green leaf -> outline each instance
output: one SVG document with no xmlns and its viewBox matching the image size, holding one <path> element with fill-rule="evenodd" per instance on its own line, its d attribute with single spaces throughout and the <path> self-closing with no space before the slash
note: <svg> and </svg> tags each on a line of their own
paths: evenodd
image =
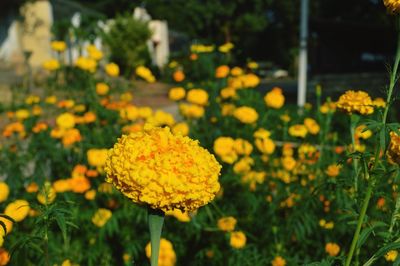
<svg viewBox="0 0 400 266">
<path fill-rule="evenodd" d="M 358 249 L 359 248 L 364 244 L 372 232 L 377 228 L 382 227 L 386 227 L 387 225 L 386 223 L 382 222 L 377 222 L 371 226 L 367 227 L 368 228 L 363 229 L 359 237 L 356 248 Z"/>
</svg>

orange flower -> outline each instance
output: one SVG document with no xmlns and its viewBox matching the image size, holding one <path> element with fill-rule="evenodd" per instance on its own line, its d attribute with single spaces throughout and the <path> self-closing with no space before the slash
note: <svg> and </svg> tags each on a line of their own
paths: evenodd
<svg viewBox="0 0 400 266">
<path fill-rule="evenodd" d="M 229 67 L 226 65 L 221 65 L 223 66 L 219 66 L 216 70 L 215 77 L 218 78 L 223 78 L 227 77 L 230 71 Z"/>
<path fill-rule="evenodd" d="M 183 71 L 182 70 L 178 70 L 173 73 L 173 78 L 176 82 L 180 82 L 184 80 L 185 79 L 185 75 Z"/>
<path fill-rule="evenodd" d="M 85 178 L 87 177 L 78 176 L 70 179 L 69 180 L 71 188 L 72 191 L 76 193 L 83 193 L 90 189 L 91 185 L 89 179 Z"/>
</svg>

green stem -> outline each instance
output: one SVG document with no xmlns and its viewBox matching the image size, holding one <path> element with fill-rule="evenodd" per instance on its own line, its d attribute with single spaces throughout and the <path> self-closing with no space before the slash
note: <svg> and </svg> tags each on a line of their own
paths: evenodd
<svg viewBox="0 0 400 266">
<path fill-rule="evenodd" d="M 350 118 L 350 130 L 352 143 L 353 149 L 352 153 L 356 151 L 355 132 L 355 129 L 357 124 L 359 120 L 359 117 L 354 114 L 352 114 Z M 358 187 L 358 159 L 353 157 L 352 162 L 353 160 L 353 166 L 355 174 L 354 175 L 354 194 L 356 199 L 357 199 Z"/>
<path fill-rule="evenodd" d="M 373 189 L 373 184 L 372 180 L 368 180 L 368 187 L 366 193 L 361 210 L 358 220 L 356 230 L 354 234 L 349 253 L 346 259 L 345 266 L 350 266 L 351 261 L 358 241 L 361 229 L 366 213 L 371 197 Z"/>
<path fill-rule="evenodd" d="M 149 208 L 148 209 L 148 221 L 150 233 L 151 243 L 151 266 L 158 266 L 158 262 L 160 243 L 162 227 L 163 227 L 164 218 L 165 214 L 160 210 L 156 210 Z"/>
</svg>

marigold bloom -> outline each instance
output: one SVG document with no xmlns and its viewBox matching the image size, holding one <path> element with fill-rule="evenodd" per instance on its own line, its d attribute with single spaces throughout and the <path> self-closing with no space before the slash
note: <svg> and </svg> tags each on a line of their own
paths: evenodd
<svg viewBox="0 0 400 266">
<path fill-rule="evenodd" d="M 176 262 L 176 255 L 171 242 L 166 239 L 162 238 L 160 240 L 160 248 L 159 252 L 158 265 L 161 266 L 174 266 Z M 145 248 L 145 252 L 147 257 L 150 258 L 151 256 L 151 245 L 152 244 L 148 243 Z"/>
<path fill-rule="evenodd" d="M 0 250 L 0 266 L 4 266 L 8 264 L 10 259 L 10 255 L 9 255 L 8 251 L 2 248 Z"/>
<path fill-rule="evenodd" d="M 173 73 L 173 78 L 175 82 L 181 82 L 185 79 L 185 75 L 183 71 L 182 70 L 178 70 Z"/>
<path fill-rule="evenodd" d="M 96 84 L 96 92 L 97 94 L 103 96 L 101 95 L 106 95 L 109 91 L 109 87 L 106 83 L 102 82 L 100 82 Z"/>
<path fill-rule="evenodd" d="M 191 103 L 201 105 L 203 106 L 207 104 L 208 102 L 208 94 L 205 90 L 201 89 L 193 89 L 189 91 L 187 95 L 186 100 Z"/>
<path fill-rule="evenodd" d="M 235 228 L 237 221 L 234 217 L 230 216 L 226 217 L 223 217 L 218 220 L 217 223 L 218 228 L 222 231 L 229 232 L 233 231 Z"/>
<path fill-rule="evenodd" d="M 5 232 L 3 226 L 0 226 L 0 238 L 1 238 L 8 234 L 12 231 L 13 227 L 13 222 L 10 220 L 4 217 L 0 217 L 0 221 L 4 223 L 6 231 Z M 1 244 L 0 246 L 2 246 Z"/>
<path fill-rule="evenodd" d="M 51 49 L 58 52 L 63 52 L 66 48 L 66 43 L 63 41 L 52 41 L 51 44 Z"/>
<path fill-rule="evenodd" d="M 370 97 L 366 92 L 362 91 L 355 91 L 349 90 L 339 97 L 339 99 L 337 103 L 337 107 L 342 110 L 348 113 L 358 113 L 364 115 L 372 114 L 374 112 L 373 103 Z"/>
<path fill-rule="evenodd" d="M 333 165 L 329 165 L 325 171 L 326 174 L 331 177 L 335 177 L 339 175 L 341 167 L 340 166 L 336 164 L 331 164 Z"/>
<path fill-rule="evenodd" d="M 82 140 L 82 138 L 79 130 L 75 128 L 71 128 L 73 129 L 69 129 L 62 133 L 62 142 L 64 146 L 64 147 L 68 147 L 75 143 L 76 142 L 78 142 Z"/>
<path fill-rule="evenodd" d="M 329 243 L 326 244 L 325 249 L 326 253 L 327 253 L 331 256 L 337 256 L 339 254 L 340 250 L 340 248 L 338 244 L 329 242 Z"/>
<path fill-rule="evenodd" d="M 172 128 L 172 133 L 176 135 L 177 134 L 181 134 L 183 136 L 187 136 L 189 135 L 189 131 L 190 129 L 187 123 L 183 122 L 182 122 L 175 124 Z"/>
<path fill-rule="evenodd" d="M 227 77 L 230 71 L 230 68 L 226 65 L 221 65 L 223 66 L 219 66 L 216 70 L 215 77 L 218 78 L 223 78 Z"/>
<path fill-rule="evenodd" d="M 238 156 L 235 150 L 235 142 L 232 138 L 228 137 L 218 137 L 214 142 L 213 148 L 215 153 L 220 157 L 222 161 L 231 164 L 237 160 Z"/>
<path fill-rule="evenodd" d="M 390 143 L 388 148 L 387 155 L 390 161 L 394 163 L 400 164 L 400 136 L 398 135 L 394 132 L 390 132 Z"/>
<path fill-rule="evenodd" d="M 293 157 L 289 156 L 286 156 L 281 159 L 283 167 L 288 171 L 290 171 L 294 169 L 296 165 L 296 161 Z"/>
<path fill-rule="evenodd" d="M 52 186 L 50 182 L 45 182 L 44 186 L 38 194 L 37 197 L 37 199 L 41 204 L 46 205 L 50 204 L 55 201 L 56 196 L 56 192 L 54 188 Z"/>
<path fill-rule="evenodd" d="M 271 261 L 272 266 L 286 266 L 286 260 L 284 258 L 280 256 L 276 256 L 272 261 L 272 263 Z"/>
<path fill-rule="evenodd" d="M 275 144 L 272 139 L 268 138 L 256 138 L 255 141 L 255 145 L 259 151 L 265 154 L 272 154 L 275 150 L 276 145 Z"/>
<path fill-rule="evenodd" d="M 93 224 L 97 226 L 98 227 L 103 227 L 111 217 L 112 216 L 112 212 L 110 210 L 103 208 L 99 208 L 93 216 L 92 219 Z"/>
<path fill-rule="evenodd" d="M 180 104 L 179 107 L 179 109 L 183 116 L 187 117 L 188 118 L 199 118 L 203 116 L 205 111 L 204 107 L 202 106 L 197 105 L 193 104 Z"/>
<path fill-rule="evenodd" d="M 150 83 L 154 83 L 156 79 L 155 78 L 152 73 L 151 70 L 146 67 L 142 66 L 138 66 L 135 71 L 136 75 L 142 78 L 148 82 Z"/>
<path fill-rule="evenodd" d="M 103 54 L 101 50 L 98 49 L 95 45 L 91 44 L 86 47 L 86 49 L 88 53 L 90 58 L 95 60 L 98 61 L 102 59 L 103 58 Z"/>
<path fill-rule="evenodd" d="M 119 74 L 120 70 L 118 65 L 114 63 L 110 63 L 105 66 L 105 70 L 108 76 L 109 75 L 111 77 L 115 77 L 119 76 Z"/>
<path fill-rule="evenodd" d="M 274 87 L 273 89 L 264 96 L 264 101 L 267 106 L 271 108 L 278 109 L 279 109 L 284 105 L 285 99 L 285 98 L 282 92 L 282 89 L 278 87 Z"/>
<path fill-rule="evenodd" d="M 243 248 L 246 244 L 247 239 L 245 234 L 241 231 L 230 232 L 230 244 L 233 248 L 238 249 L 239 249 Z"/>
<path fill-rule="evenodd" d="M 85 177 L 81 176 L 77 176 L 69 179 L 71 190 L 76 193 L 83 193 L 90 189 L 90 180 Z"/>
<path fill-rule="evenodd" d="M 178 209 L 175 209 L 173 210 L 168 211 L 164 214 L 166 215 L 175 217 L 178 221 L 183 222 L 190 222 L 191 219 L 188 213 L 186 212 L 182 212 L 182 211 Z"/>
<path fill-rule="evenodd" d="M 60 68 L 60 64 L 58 60 L 54 59 L 49 59 L 42 63 L 43 68 L 49 71 L 54 71 Z"/>
<path fill-rule="evenodd" d="M 19 120 L 23 120 L 27 119 L 30 115 L 30 112 L 26 109 L 20 109 L 15 112 L 15 117 Z"/>
<path fill-rule="evenodd" d="M 97 67 L 97 63 L 94 59 L 87 57 L 82 57 L 82 56 L 76 59 L 75 65 L 79 68 L 85 71 L 87 71 L 91 73 L 93 73 L 95 72 Z"/>
<path fill-rule="evenodd" d="M 288 130 L 289 134 L 290 135 L 294 137 L 298 137 L 305 138 L 308 132 L 307 127 L 305 125 L 297 124 L 296 125 L 292 125 Z"/>
<path fill-rule="evenodd" d="M 0 203 L 6 201 L 8 197 L 9 193 L 9 186 L 4 182 L 0 182 Z"/>
<path fill-rule="evenodd" d="M 87 158 L 89 165 L 96 167 L 103 167 L 105 164 L 107 158 L 107 154 L 108 150 L 106 149 L 89 149 L 87 152 Z"/>
<path fill-rule="evenodd" d="M 225 87 L 227 88 L 223 88 L 220 92 L 220 94 L 223 99 L 234 98 L 236 95 L 236 89 L 232 87 Z"/>
<path fill-rule="evenodd" d="M 243 74 L 243 69 L 239 67 L 233 67 L 230 72 L 231 75 L 234 76 L 239 76 Z"/>
<path fill-rule="evenodd" d="M 163 125 L 172 126 L 174 123 L 175 125 L 175 120 L 172 114 L 169 113 L 162 110 L 157 110 L 154 114 L 146 119 L 146 121 L 147 123 L 152 125 L 153 126 L 165 126 Z"/>
<path fill-rule="evenodd" d="M 238 162 L 237 161 L 233 167 L 234 172 L 238 174 L 244 174 L 250 171 L 252 166 L 253 164 L 254 166 L 254 160 L 250 157 L 242 157 Z"/>
<path fill-rule="evenodd" d="M 161 128 L 145 126 L 144 131 L 122 136 L 109 152 L 105 169 L 107 176 L 106 181 L 112 183 L 126 196 L 136 203 L 149 205 L 153 209 L 169 210 L 177 208 L 186 211 L 192 211 L 206 204 L 212 200 L 220 188 L 218 178 L 221 167 L 213 155 L 199 145 L 198 141 L 191 140 L 190 138 L 172 134 L 169 128 Z"/>
<path fill-rule="evenodd" d="M 239 138 L 235 140 L 234 144 L 234 148 L 237 154 L 242 155 L 250 155 L 253 150 L 253 146 L 252 145 L 249 141 Z"/>
<path fill-rule="evenodd" d="M 386 253 L 384 257 L 385 257 L 386 261 L 390 261 L 393 262 L 397 259 L 398 253 L 398 251 L 396 250 L 390 250 L 390 251 Z"/>
<path fill-rule="evenodd" d="M 186 93 L 185 89 L 182 87 L 173 87 L 175 88 L 171 88 L 168 95 L 170 100 L 177 101 L 181 100 L 185 97 Z"/>
<path fill-rule="evenodd" d="M 63 192 L 70 191 L 71 189 L 71 184 L 69 179 L 59 179 L 59 180 L 54 181 L 52 185 L 54 189 L 57 193 L 61 193 Z"/>
<path fill-rule="evenodd" d="M 20 200 L 16 200 L 8 204 L 5 209 L 4 213 L 9 216 L 17 222 L 19 222 L 25 219 L 27 216 L 29 212 L 30 208 L 29 204 L 26 200 L 18 199 Z"/>
<path fill-rule="evenodd" d="M 233 111 L 233 116 L 243 123 L 248 124 L 250 124 L 256 122 L 259 116 L 257 112 L 254 108 L 246 106 L 241 106 L 243 107 L 236 108 L 234 112 Z"/>
<path fill-rule="evenodd" d="M 355 138 L 356 140 L 360 138 L 365 139 L 367 139 L 371 137 L 372 135 L 372 131 L 368 129 L 367 129 L 366 125 L 360 125 L 356 127 L 355 132 Z"/>
<path fill-rule="evenodd" d="M 314 135 L 318 134 L 320 130 L 320 126 L 319 125 L 314 119 L 310 118 L 305 118 L 304 121 L 304 125 L 306 126 L 307 130 L 310 134 Z"/>
<path fill-rule="evenodd" d="M 396 14 L 400 12 L 400 1 L 398 0 L 383 0 L 383 2 L 386 7 L 389 13 Z"/>
<path fill-rule="evenodd" d="M 232 49 L 234 48 L 234 44 L 230 42 L 228 42 L 218 47 L 218 50 L 222 53 L 227 53 Z"/>
<path fill-rule="evenodd" d="M 74 127 L 75 125 L 75 117 L 73 114 L 69 113 L 63 113 L 56 118 L 56 122 L 57 126 L 63 129 L 69 129 Z"/>
</svg>

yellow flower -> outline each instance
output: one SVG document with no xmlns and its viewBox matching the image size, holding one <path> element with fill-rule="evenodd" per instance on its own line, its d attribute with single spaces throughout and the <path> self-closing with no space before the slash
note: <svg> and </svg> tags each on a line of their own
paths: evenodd
<svg viewBox="0 0 400 266">
<path fill-rule="evenodd" d="M 85 199 L 90 200 L 94 200 L 94 199 L 96 195 L 96 190 L 92 189 L 87 191 L 86 191 L 84 195 Z"/>
<path fill-rule="evenodd" d="M 234 112 L 233 111 L 233 116 L 243 123 L 248 124 L 250 124 L 256 122 L 258 118 L 258 114 L 254 108 L 246 106 L 241 106 L 243 107 L 236 108 Z"/>
<path fill-rule="evenodd" d="M 339 254 L 340 250 L 340 248 L 338 244 L 329 242 L 329 243 L 326 244 L 325 249 L 326 253 L 330 254 L 328 255 L 331 256 L 337 256 Z"/>
<path fill-rule="evenodd" d="M 60 64 L 58 60 L 56 59 L 49 59 L 44 62 L 43 63 L 43 68 L 49 71 L 53 71 L 58 69 L 60 68 Z"/>
<path fill-rule="evenodd" d="M 108 150 L 106 149 L 89 149 L 87 152 L 87 156 L 88 164 L 95 167 L 100 167 L 100 168 L 104 166 L 107 158 L 107 154 Z"/>
<path fill-rule="evenodd" d="M 103 53 L 94 45 L 88 45 L 86 48 L 87 51 L 89 55 L 89 57 L 97 61 L 98 61 L 103 58 Z"/>
<path fill-rule="evenodd" d="M 361 138 L 363 139 L 367 139 L 371 137 L 372 135 L 372 131 L 368 129 L 367 129 L 366 125 L 359 125 L 355 130 L 355 138 L 357 139 Z"/>
<path fill-rule="evenodd" d="M 253 191 L 256 189 L 256 185 L 264 183 L 266 175 L 266 173 L 264 172 L 251 171 L 247 173 L 243 175 L 242 174 L 241 182 L 245 184 L 248 184 L 251 191 Z"/>
<path fill-rule="evenodd" d="M 397 259 L 398 253 L 398 251 L 396 250 L 390 250 L 390 251 L 386 253 L 384 257 L 385 257 L 386 261 L 390 261 L 393 262 Z"/>
<path fill-rule="evenodd" d="M 230 244 L 233 248 L 237 249 L 241 249 L 242 248 L 246 245 L 246 241 L 247 239 L 245 234 L 241 231 L 230 232 Z"/>
<path fill-rule="evenodd" d="M 231 164 L 237 160 L 237 154 L 234 148 L 235 144 L 235 142 L 232 138 L 228 137 L 218 137 L 214 142 L 213 148 L 215 153 L 220 157 L 222 161 Z"/>
<path fill-rule="evenodd" d="M 180 104 L 179 107 L 180 111 L 182 114 L 184 116 L 188 118 L 199 118 L 203 116 L 205 111 L 204 107 L 202 106 L 197 105 L 193 104 Z"/>
<path fill-rule="evenodd" d="M 82 56 L 76 60 L 75 65 L 79 68 L 85 71 L 87 71 L 93 73 L 95 72 L 97 67 L 97 63 L 94 59 L 86 57 L 82 57 Z"/>
<path fill-rule="evenodd" d="M 70 187 L 73 192 L 78 193 L 84 193 L 88 190 L 89 190 L 91 185 L 89 180 L 86 177 L 82 176 L 77 176 L 69 179 Z"/>
<path fill-rule="evenodd" d="M 9 193 L 9 186 L 4 182 L 0 182 L 0 203 L 6 201 L 8 197 Z"/>
<path fill-rule="evenodd" d="M 106 65 L 105 68 L 106 73 L 111 77 L 115 77 L 119 76 L 119 71 L 120 73 L 119 66 L 117 64 L 113 63 L 110 63 Z"/>
<path fill-rule="evenodd" d="M 188 136 L 190 130 L 188 124 L 184 122 L 182 122 L 175 124 L 172 128 L 172 133 L 176 135 L 177 134 L 181 134 L 183 136 Z"/>
<path fill-rule="evenodd" d="M 230 216 L 226 217 L 224 217 L 220 218 L 217 222 L 218 227 L 221 231 L 230 232 L 234 230 L 236 225 L 237 221 L 234 217 Z"/>
<path fill-rule="evenodd" d="M 224 116 L 228 116 L 232 115 L 236 107 L 234 106 L 236 105 L 230 104 L 225 104 L 221 105 L 221 114 Z"/>
<path fill-rule="evenodd" d="M 326 174 L 331 177 L 335 177 L 339 175 L 341 167 L 339 165 L 335 164 L 330 164 L 332 165 L 329 165 L 325 171 Z"/>
<path fill-rule="evenodd" d="M 19 120 L 23 120 L 27 119 L 30 115 L 29 111 L 26 109 L 20 109 L 15 112 L 15 117 Z"/>
<path fill-rule="evenodd" d="M 62 179 L 55 181 L 52 186 L 53 186 L 54 190 L 58 193 L 66 192 L 71 190 L 71 185 L 69 179 Z"/>
<path fill-rule="evenodd" d="M 112 216 L 112 212 L 110 210 L 103 208 L 99 208 L 93 216 L 91 220 L 92 220 L 92 223 L 98 227 L 103 227 L 111 217 Z"/>
<path fill-rule="evenodd" d="M 147 123 L 152 125 L 153 126 L 165 126 L 163 125 L 172 126 L 175 122 L 175 120 L 172 114 L 166 112 L 161 110 L 157 110 L 154 114 L 146 119 L 146 121 Z"/>
<path fill-rule="evenodd" d="M 63 113 L 57 117 L 56 122 L 57 126 L 63 129 L 70 129 L 74 127 L 75 125 L 75 116 L 70 113 Z"/>
<path fill-rule="evenodd" d="M 52 186 L 50 182 L 45 182 L 43 187 L 37 196 L 37 199 L 41 204 L 46 205 L 53 203 L 56 197 L 56 192 L 54 188 Z"/>
<path fill-rule="evenodd" d="M 49 96 L 45 98 L 45 102 L 48 104 L 55 104 L 57 101 L 57 97 L 53 95 L 51 96 Z"/>
<path fill-rule="evenodd" d="M 152 73 L 151 70 L 146 67 L 142 66 L 138 66 L 135 71 L 137 76 L 141 77 L 142 78 L 148 82 L 150 83 L 154 83 L 155 82 L 155 78 Z"/>
<path fill-rule="evenodd" d="M 231 49 L 235 48 L 234 47 L 233 43 L 229 42 L 227 43 L 226 43 L 218 47 L 218 50 L 222 53 L 228 53 Z"/>
<path fill-rule="evenodd" d="M 284 105 L 285 99 L 285 98 L 282 92 L 282 89 L 278 87 L 274 87 L 273 89 L 264 96 L 264 101 L 267 106 L 271 108 L 278 109 L 279 109 Z"/>
<path fill-rule="evenodd" d="M 223 65 L 219 66 L 216 70 L 215 77 L 218 78 L 224 78 L 228 76 L 230 69 L 227 65 Z"/>
<path fill-rule="evenodd" d="M 40 97 L 36 95 L 30 95 L 25 99 L 25 103 L 29 105 L 31 105 L 36 104 L 40 102 Z"/>
<path fill-rule="evenodd" d="M 234 144 L 234 148 L 237 154 L 242 155 L 250 155 L 253 149 L 253 147 L 249 141 L 239 138 L 235 140 Z"/>
<path fill-rule="evenodd" d="M 251 166 L 254 165 L 254 160 L 250 157 L 243 157 L 237 162 L 235 164 L 233 168 L 234 172 L 238 174 L 244 174 L 250 171 L 251 170 Z"/>
<path fill-rule="evenodd" d="M 259 85 L 260 81 L 260 78 L 256 75 L 252 73 L 251 73 L 244 75 L 239 77 L 239 78 L 241 81 L 243 88 L 253 88 Z"/>
<path fill-rule="evenodd" d="M 239 76 L 243 74 L 243 69 L 242 69 L 239 67 L 235 67 L 233 68 L 232 68 L 230 72 L 232 76 Z"/>
<path fill-rule="evenodd" d="M 294 169 L 296 165 L 296 161 L 293 157 L 289 156 L 286 156 L 282 158 L 282 164 L 284 168 L 288 171 L 290 171 Z"/>
<path fill-rule="evenodd" d="M 320 126 L 318 124 L 314 119 L 310 118 L 305 118 L 304 121 L 304 125 L 306 126 L 307 130 L 310 134 L 314 135 L 318 134 L 320 130 Z"/>
<path fill-rule="evenodd" d="M 17 222 L 19 222 L 25 219 L 27 216 L 29 212 L 30 208 L 29 204 L 26 200 L 18 199 L 20 200 L 16 200 L 8 204 L 5 209 L 4 213 L 9 216 L 14 220 Z"/>
<path fill-rule="evenodd" d="M 126 196 L 134 202 L 141 204 L 147 204 L 154 209 L 168 210 L 177 208 L 186 211 L 192 211 L 208 203 L 213 199 L 220 188 L 218 178 L 221 167 L 213 155 L 199 145 L 198 141 L 191 140 L 190 138 L 172 134 L 169 128 L 159 128 L 146 125 L 143 131 L 122 136 L 109 152 L 106 164 L 107 182 L 112 183 Z"/>
<path fill-rule="evenodd" d="M 363 91 L 359 91 L 355 92 L 356 91 L 349 90 L 339 97 L 339 99 L 337 103 L 337 107 L 342 110 L 348 113 L 358 113 L 364 115 L 372 114 L 374 111 L 373 105 L 372 101 L 370 97 L 367 93 Z"/>
<path fill-rule="evenodd" d="M 389 13 L 396 14 L 400 12 L 400 1 L 398 0 L 383 0 L 383 2 L 386 7 Z"/>
<path fill-rule="evenodd" d="M 236 89 L 232 87 L 227 87 L 223 89 L 220 92 L 220 94 L 223 99 L 234 98 L 236 95 Z"/>
<path fill-rule="evenodd" d="M 376 97 L 373 101 L 373 105 L 376 107 L 380 108 L 384 108 L 386 107 L 386 103 L 384 99 L 379 97 L 377 99 Z"/>
<path fill-rule="evenodd" d="M 173 87 L 175 88 L 171 88 L 168 95 L 169 95 L 169 99 L 174 100 L 172 101 L 177 101 L 181 100 L 185 97 L 186 93 L 185 89 L 182 87 Z"/>
<path fill-rule="evenodd" d="M 293 126 L 289 127 L 289 131 L 288 129 L 289 135 L 290 135 L 294 137 L 298 137 L 305 138 L 308 132 L 307 127 L 305 125 L 297 124 L 295 125 L 291 125 Z"/>
<path fill-rule="evenodd" d="M 268 138 L 256 138 L 255 140 L 255 144 L 258 150 L 265 154 L 272 154 L 275 150 L 276 145 L 275 144 L 271 139 L 267 137 Z"/>
<path fill-rule="evenodd" d="M 272 266 L 286 266 L 286 260 L 280 256 L 276 256 L 272 261 L 272 263 L 271 261 Z"/>
<path fill-rule="evenodd" d="M 247 63 L 247 67 L 251 69 L 257 69 L 259 67 L 258 63 L 254 61 L 251 61 Z"/>
<path fill-rule="evenodd" d="M 51 49 L 58 52 L 63 52 L 66 48 L 66 43 L 63 41 L 52 41 L 51 44 Z"/>
<path fill-rule="evenodd" d="M 103 96 L 101 95 L 106 95 L 109 91 L 109 87 L 106 83 L 102 82 L 96 84 L 96 92 L 97 94 Z"/>
<path fill-rule="evenodd" d="M 161 266 L 174 266 L 176 262 L 176 255 L 171 242 L 166 239 L 162 238 L 160 240 L 160 248 L 159 252 L 158 265 Z M 148 243 L 145 248 L 145 252 L 147 257 L 150 258 L 151 256 L 151 245 L 152 244 Z"/>
<path fill-rule="evenodd" d="M 207 104 L 208 102 L 208 94 L 205 90 L 199 89 L 193 89 L 189 91 L 187 95 L 186 100 L 191 103 L 201 105 L 203 106 Z"/>
<path fill-rule="evenodd" d="M 178 221 L 183 222 L 190 222 L 191 219 L 188 213 L 186 212 L 182 212 L 182 211 L 178 209 L 173 209 L 175 210 L 170 210 L 166 212 L 165 211 L 165 215 L 174 216 Z"/>
<path fill-rule="evenodd" d="M 400 136 L 398 135 L 394 132 L 390 132 L 390 143 L 388 148 L 387 155 L 390 161 L 394 163 L 400 164 Z"/>
<path fill-rule="evenodd" d="M 4 223 L 6 231 L 4 231 L 4 227 L 2 226 L 0 226 L 0 238 L 3 237 L 11 232 L 13 228 L 13 222 L 10 220 L 6 218 L 2 217 L 0 217 L 0 221 Z"/>
</svg>

